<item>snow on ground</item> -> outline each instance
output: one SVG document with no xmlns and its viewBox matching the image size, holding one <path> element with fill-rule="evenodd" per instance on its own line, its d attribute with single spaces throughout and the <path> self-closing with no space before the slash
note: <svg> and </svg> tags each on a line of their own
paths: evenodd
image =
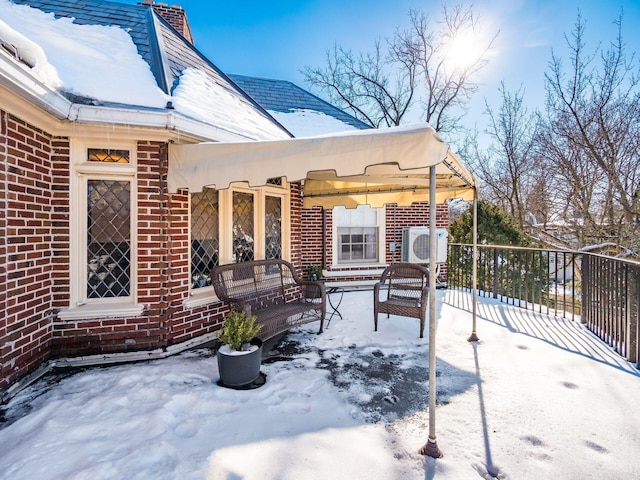
<svg viewBox="0 0 640 480">
<path fill-rule="evenodd" d="M 476 344 L 465 341 L 471 330 L 469 294 L 439 292 L 437 347 L 437 442 L 445 457 L 435 460 L 417 454 L 428 434 L 428 339 L 419 339 L 416 319 L 381 317 L 379 331 L 373 332 L 371 291 L 347 292 L 339 309 L 345 319 L 334 317 L 324 335 L 314 335 L 314 323 L 288 334 L 263 362 L 267 383 L 256 390 L 238 391 L 219 387 L 216 360 L 205 347 L 164 360 L 52 375 L 15 396 L 6 408 L 0 431 L 0 478 L 5 479 L 265 479 L 490 479 L 489 472 L 503 479 L 633 479 L 640 470 L 640 417 L 637 413 L 640 384 L 639 372 L 589 333 L 582 325 L 481 298 L 477 333 L 481 340 Z M 449 304 L 456 297 L 465 309 Z"/>
</svg>

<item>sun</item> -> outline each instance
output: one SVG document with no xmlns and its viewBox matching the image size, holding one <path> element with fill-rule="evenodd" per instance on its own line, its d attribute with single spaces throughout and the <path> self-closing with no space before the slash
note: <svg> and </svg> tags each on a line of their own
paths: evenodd
<svg viewBox="0 0 640 480">
<path fill-rule="evenodd" d="M 483 52 L 481 47 L 482 43 L 478 35 L 471 31 L 464 31 L 457 34 L 450 43 L 446 55 L 446 63 L 452 68 L 458 70 L 463 70 L 473 64 L 481 57 Z"/>
</svg>

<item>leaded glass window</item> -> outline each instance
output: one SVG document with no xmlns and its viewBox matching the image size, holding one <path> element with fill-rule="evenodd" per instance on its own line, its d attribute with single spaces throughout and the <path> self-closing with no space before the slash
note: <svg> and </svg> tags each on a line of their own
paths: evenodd
<svg viewBox="0 0 640 480">
<path fill-rule="evenodd" d="M 210 273 L 212 268 L 219 264 L 219 196 L 217 190 L 205 187 L 202 192 L 191 194 L 191 268 L 192 288 L 195 289 L 211 285 Z"/>
<path fill-rule="evenodd" d="M 88 180 L 87 199 L 87 298 L 106 298 L 130 296 L 131 279 L 130 271 L 131 263 L 131 183 L 125 180 Z"/>
<path fill-rule="evenodd" d="M 254 236 L 254 197 L 252 193 L 239 192 L 235 191 L 233 195 L 233 261 L 237 263 L 254 260 L 254 251 L 255 247 Z"/>
<path fill-rule="evenodd" d="M 265 199 L 265 259 L 271 259 L 282 258 L 282 209 L 280 197 L 266 196 Z"/>
<path fill-rule="evenodd" d="M 88 159 L 90 162 L 113 163 L 129 163 L 130 159 L 128 150 L 114 149 L 116 150 L 108 149 L 88 149 Z"/>
<path fill-rule="evenodd" d="M 267 179 L 267 185 L 279 186 L 283 186 L 282 177 L 273 177 L 275 178 L 271 178 Z"/>
</svg>

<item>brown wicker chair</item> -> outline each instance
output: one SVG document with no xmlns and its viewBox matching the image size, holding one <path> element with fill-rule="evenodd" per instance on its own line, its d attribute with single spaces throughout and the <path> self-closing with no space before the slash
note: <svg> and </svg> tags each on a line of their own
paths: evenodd
<svg viewBox="0 0 640 480">
<path fill-rule="evenodd" d="M 378 325 L 378 315 L 385 312 L 388 318 L 391 314 L 401 316 L 416 318 L 420 320 L 420 338 L 423 338 L 429 290 L 429 272 L 427 268 L 414 263 L 398 263 L 388 266 L 384 271 L 380 280 L 374 287 L 374 327 L 376 332 Z"/>
</svg>

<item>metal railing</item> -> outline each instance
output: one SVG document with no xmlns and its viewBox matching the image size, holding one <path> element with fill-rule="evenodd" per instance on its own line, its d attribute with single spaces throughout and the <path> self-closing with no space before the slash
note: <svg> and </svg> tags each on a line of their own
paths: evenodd
<svg viewBox="0 0 640 480">
<path fill-rule="evenodd" d="M 640 263 L 582 252 L 502 246 L 478 245 L 477 290 L 479 296 L 496 298 L 503 302 L 540 312 L 580 321 L 595 334 L 629 361 L 638 365 L 640 354 Z M 448 244 L 448 287 L 463 291 L 472 289 L 472 245 Z M 452 298 L 455 304 L 457 298 L 454 294 Z"/>
</svg>

